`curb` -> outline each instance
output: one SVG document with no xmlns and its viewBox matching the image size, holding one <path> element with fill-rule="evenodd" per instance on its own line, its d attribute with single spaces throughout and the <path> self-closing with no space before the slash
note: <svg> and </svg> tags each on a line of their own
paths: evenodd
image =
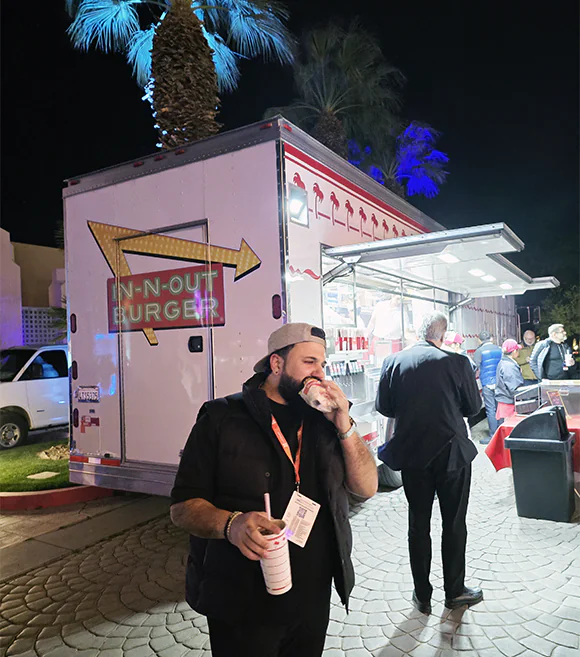
<svg viewBox="0 0 580 657">
<path fill-rule="evenodd" d="M 111 489 L 107 489 L 94 486 L 83 486 L 79 486 L 43 491 L 39 491 L 12 493 L 0 493 L 0 511 L 30 510 L 68 505 L 112 496 L 115 491 Z"/>
</svg>

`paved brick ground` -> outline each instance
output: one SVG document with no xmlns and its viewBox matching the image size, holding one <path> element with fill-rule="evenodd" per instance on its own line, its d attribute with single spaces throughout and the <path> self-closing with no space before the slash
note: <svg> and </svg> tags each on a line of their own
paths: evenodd
<svg viewBox="0 0 580 657">
<path fill-rule="evenodd" d="M 484 657 L 517 656 L 579 657 L 580 653 L 580 525 L 523 519 L 516 515 L 510 470 L 497 473 L 483 454 L 474 462 L 474 479 L 469 512 L 468 583 L 484 587 L 485 601 L 469 610 L 444 610 L 439 549 L 440 521 L 438 510 L 434 515 L 434 610 L 430 617 L 417 613 L 408 602 L 412 591 L 406 544 L 406 504 L 402 490 L 381 493 L 353 513 L 357 583 L 352 596 L 352 609 L 348 617 L 340 606 L 333 604 L 325 657 L 401 657 L 449 657 L 454 654 Z M 206 622 L 183 602 L 184 568 L 187 547 L 185 535 L 162 517 L 0 585 L 0 656 L 63 657 L 210 657 Z"/>
</svg>

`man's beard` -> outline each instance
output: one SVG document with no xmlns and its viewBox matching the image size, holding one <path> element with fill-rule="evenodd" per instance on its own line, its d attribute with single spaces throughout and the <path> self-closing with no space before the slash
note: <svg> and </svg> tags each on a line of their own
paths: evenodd
<svg viewBox="0 0 580 657">
<path fill-rule="evenodd" d="M 282 372 L 278 386 L 278 391 L 284 400 L 290 404 L 296 404 L 303 401 L 302 400 L 299 395 L 299 393 L 303 386 L 302 381 L 299 381 L 288 375 L 284 369 Z"/>
</svg>

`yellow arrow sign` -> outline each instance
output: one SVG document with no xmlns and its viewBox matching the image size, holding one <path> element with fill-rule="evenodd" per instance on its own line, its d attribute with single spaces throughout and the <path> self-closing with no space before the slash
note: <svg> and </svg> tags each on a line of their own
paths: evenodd
<svg viewBox="0 0 580 657">
<path fill-rule="evenodd" d="M 140 254 L 156 257 L 171 258 L 177 260 L 205 263 L 219 263 L 236 269 L 234 280 L 238 280 L 259 267 L 261 262 L 243 238 L 239 250 L 214 246 L 159 234 L 145 234 L 141 231 L 89 221 L 88 225 L 106 260 L 115 276 L 126 276 L 132 273 L 124 253 Z M 150 344 L 158 344 L 154 331 L 150 329 L 143 329 Z"/>
</svg>

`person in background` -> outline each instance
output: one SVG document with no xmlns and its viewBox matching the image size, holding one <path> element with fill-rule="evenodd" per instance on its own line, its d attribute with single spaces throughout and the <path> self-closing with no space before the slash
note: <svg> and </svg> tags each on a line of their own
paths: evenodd
<svg viewBox="0 0 580 657">
<path fill-rule="evenodd" d="M 575 363 L 570 346 L 566 342 L 567 334 L 562 324 L 553 324 L 548 329 L 548 338 L 537 343 L 530 357 L 530 367 L 538 379 L 561 380 L 565 380 L 570 378 L 570 369 L 575 367 Z"/>
<path fill-rule="evenodd" d="M 419 342 L 385 359 L 378 388 L 375 406 L 379 413 L 395 420 L 394 435 L 379 452 L 379 458 L 392 470 L 401 470 L 409 517 L 408 539 L 410 562 L 414 585 L 412 603 L 421 613 L 430 614 L 433 586 L 429 583 L 432 552 L 430 530 L 433 502 L 437 494 L 442 518 L 442 558 L 446 607 L 451 609 L 478 604 L 483 598 L 482 589 L 465 587 L 465 558 L 467 538 L 466 516 L 471 478 L 471 462 L 477 454 L 477 449 L 468 438 L 463 418 L 478 414 L 481 407 L 481 399 L 473 371 L 464 357 L 441 349 L 448 319 L 442 313 L 436 312 L 425 317 L 418 331 Z"/>
<path fill-rule="evenodd" d="M 520 348 L 517 342 L 513 339 L 507 339 L 502 345 L 502 358 L 497 368 L 495 393 L 497 405 L 496 418 L 501 425 L 506 417 L 510 417 L 515 414 L 515 406 L 514 399 L 517 389 L 525 384 L 521 370 L 517 362 Z"/>
<path fill-rule="evenodd" d="M 477 367 L 474 361 L 462 347 L 465 338 L 459 333 L 454 331 L 447 331 L 444 338 L 442 349 L 451 351 L 463 355 L 468 359 L 473 370 L 476 371 Z"/>
<path fill-rule="evenodd" d="M 473 360 L 462 348 L 464 340 L 463 336 L 459 333 L 454 331 L 446 331 L 441 349 L 447 351 L 465 356 L 468 360 L 472 368 L 473 372 L 475 372 L 477 368 Z M 466 426 L 468 437 L 471 441 L 472 436 L 469 424 L 469 418 L 463 417 Z"/>
<path fill-rule="evenodd" d="M 491 332 L 484 330 L 478 335 L 480 344 L 476 350 L 473 359 L 479 371 L 480 380 L 482 387 L 482 393 L 485 406 L 489 430 L 489 435 L 485 438 L 480 440 L 480 444 L 488 444 L 497 429 L 498 425 L 496 417 L 496 412 L 497 408 L 495 396 L 496 375 L 497 367 L 502 357 L 502 352 L 501 348 L 493 343 Z"/>
<path fill-rule="evenodd" d="M 530 382 L 537 381 L 537 378 L 531 368 L 530 363 L 530 359 L 536 340 L 536 336 L 533 330 L 526 330 L 523 335 L 523 345 L 520 349 L 516 362 L 520 367 L 523 377 L 526 382 Z"/>
<path fill-rule="evenodd" d="M 367 331 L 369 338 L 375 342 L 380 341 L 388 341 L 392 344 L 392 352 L 401 350 L 400 346 L 403 330 L 401 315 L 401 297 L 395 294 L 389 298 L 385 298 L 378 302 L 375 306 L 367 327 Z"/>
</svg>

